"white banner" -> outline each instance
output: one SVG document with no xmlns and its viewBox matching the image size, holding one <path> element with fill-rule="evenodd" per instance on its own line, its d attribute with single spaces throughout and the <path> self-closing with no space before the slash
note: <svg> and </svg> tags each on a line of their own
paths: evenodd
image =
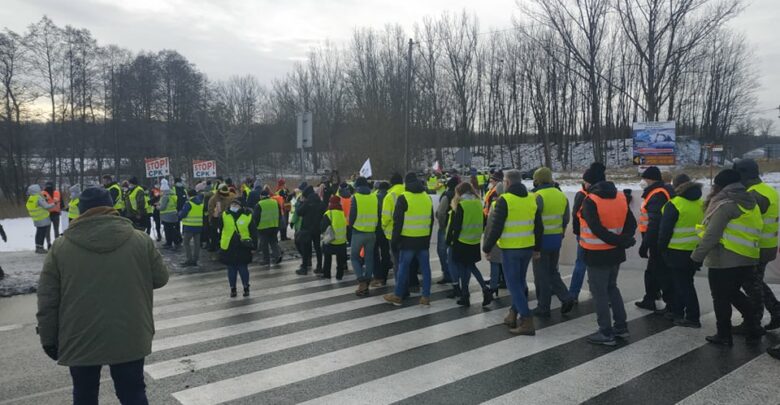
<svg viewBox="0 0 780 405">
<path fill-rule="evenodd" d="M 212 178 L 217 176 L 216 161 L 212 160 L 205 161 L 199 160 L 195 160 L 193 163 L 193 178 Z"/>
<path fill-rule="evenodd" d="M 166 176 L 170 175 L 170 165 L 169 158 L 165 157 L 161 158 L 146 158 L 145 160 L 146 178 L 154 178 Z"/>
<path fill-rule="evenodd" d="M 368 158 L 364 163 L 360 170 L 359 174 L 363 177 L 368 178 L 372 177 L 372 168 L 370 162 L 370 158 Z"/>
</svg>

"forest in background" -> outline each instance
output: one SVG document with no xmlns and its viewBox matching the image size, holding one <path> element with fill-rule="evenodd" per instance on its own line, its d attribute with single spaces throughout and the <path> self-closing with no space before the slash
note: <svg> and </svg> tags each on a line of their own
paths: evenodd
<svg viewBox="0 0 780 405">
<path fill-rule="evenodd" d="M 489 161 L 496 145 L 512 148 L 523 143 L 541 143 L 544 162 L 559 161 L 566 169 L 572 144 L 592 141 L 593 160 L 605 160 L 608 140 L 629 138 L 632 121 L 676 120 L 678 134 L 706 142 L 737 143 L 749 136 L 767 136 L 773 121 L 755 118 L 755 91 L 759 80 L 748 39 L 727 26 L 746 4 L 739 0 L 533 0 L 512 11 L 515 16 L 512 28 L 482 27 L 475 15 L 463 12 L 422 19 L 409 31 L 396 24 L 378 28 L 355 28 L 350 41 L 316 47 L 285 76 L 262 84 L 252 72 L 222 80 L 212 80 L 176 50 L 133 52 L 114 44 L 100 44 L 85 27 L 59 26 L 45 16 L 24 32 L 0 31 L 0 191 L 8 198 L 21 200 L 28 184 L 45 180 L 74 184 L 104 173 L 142 178 L 145 157 L 169 156 L 175 174 L 190 173 L 192 159 L 216 159 L 220 174 L 237 177 L 298 167 L 296 147 L 296 112 L 312 111 L 314 146 L 306 153 L 310 172 L 327 165 L 344 173 L 355 172 L 369 156 L 379 177 L 397 169 L 429 167 L 424 149 L 432 149 L 440 161 L 444 147 L 468 147 Z M 512 157 L 518 167 L 523 165 L 523 156 Z"/>
</svg>

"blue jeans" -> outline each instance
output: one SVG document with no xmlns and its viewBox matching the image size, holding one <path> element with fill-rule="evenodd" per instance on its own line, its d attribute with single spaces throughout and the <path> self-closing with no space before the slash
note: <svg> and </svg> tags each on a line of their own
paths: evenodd
<svg viewBox="0 0 780 405">
<path fill-rule="evenodd" d="M 439 257 L 444 280 L 455 283 L 457 281 L 457 277 L 453 277 L 452 272 L 449 267 L 450 261 L 450 256 L 449 252 L 451 249 L 446 243 L 446 229 L 439 228 L 437 235 L 437 243 L 436 248 L 438 257 Z"/>
<path fill-rule="evenodd" d="M 451 268 L 456 268 L 459 274 L 458 277 L 462 296 L 467 297 L 469 296 L 469 284 L 472 273 L 482 289 L 488 288 L 481 273 L 478 269 L 475 263 L 466 263 L 458 262 L 453 260 L 450 263 Z"/>
<path fill-rule="evenodd" d="M 373 275 L 374 265 L 374 249 L 376 241 L 376 234 L 373 232 L 362 232 L 357 230 L 353 230 L 352 235 L 350 259 L 358 281 L 370 281 Z M 364 247 L 364 260 L 365 266 L 361 264 L 360 251 Z"/>
<path fill-rule="evenodd" d="M 122 404 L 137 405 L 147 405 L 148 401 L 146 396 L 143 369 L 144 359 L 124 363 L 110 365 L 110 372 L 114 385 L 117 398 Z M 98 405 L 101 365 L 95 366 L 74 366 L 69 368 L 73 383 L 73 401 L 75 405 Z"/>
<path fill-rule="evenodd" d="M 500 263 L 490 262 L 490 288 L 497 291 L 499 282 L 500 274 L 502 271 L 502 264 Z"/>
<path fill-rule="evenodd" d="M 231 289 L 236 288 L 237 274 L 240 275 L 243 287 L 248 289 L 249 285 L 249 279 L 248 264 L 240 264 L 236 265 L 227 265 L 229 285 Z"/>
<path fill-rule="evenodd" d="M 584 249 L 577 243 L 577 252 L 575 264 L 574 266 L 571 280 L 569 290 L 574 299 L 578 299 L 579 294 L 583 285 L 586 272 L 586 267 L 584 259 Z M 579 242 L 579 237 L 577 237 L 577 241 Z"/>
<path fill-rule="evenodd" d="M 429 252 L 427 249 L 419 250 L 406 250 L 402 249 L 399 253 L 399 266 L 398 273 L 396 278 L 395 295 L 399 297 L 403 297 L 407 290 L 411 262 L 416 258 L 419 264 L 423 279 L 422 292 L 422 296 L 429 297 L 431 288 L 431 270 L 429 260 Z"/>
<path fill-rule="evenodd" d="M 525 293 L 527 287 L 526 282 L 526 275 L 528 266 L 532 258 L 533 250 L 529 248 L 524 249 L 502 249 L 502 257 L 504 274 L 508 288 L 510 292 L 512 301 L 512 308 L 516 310 L 523 318 L 532 316 L 528 304 L 528 299 Z"/>
</svg>

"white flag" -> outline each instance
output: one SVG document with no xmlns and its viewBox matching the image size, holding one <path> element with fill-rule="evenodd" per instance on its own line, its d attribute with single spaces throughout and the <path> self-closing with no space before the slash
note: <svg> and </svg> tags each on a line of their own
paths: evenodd
<svg viewBox="0 0 780 405">
<path fill-rule="evenodd" d="M 441 172 L 441 168 L 438 161 L 435 161 L 435 162 L 432 168 L 433 171 L 438 173 Z"/>
<path fill-rule="evenodd" d="M 368 158 L 363 165 L 360 170 L 359 174 L 363 177 L 368 178 L 372 177 L 372 170 L 370 162 L 370 158 Z"/>
</svg>

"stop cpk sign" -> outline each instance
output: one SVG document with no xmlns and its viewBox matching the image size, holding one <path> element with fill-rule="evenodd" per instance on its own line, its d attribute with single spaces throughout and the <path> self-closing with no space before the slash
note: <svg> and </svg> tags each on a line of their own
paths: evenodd
<svg viewBox="0 0 780 405">
<path fill-rule="evenodd" d="M 170 167 L 169 158 L 165 157 L 161 158 L 145 158 L 146 176 L 148 178 L 153 178 L 167 176 L 170 174 Z"/>
<path fill-rule="evenodd" d="M 216 177 L 216 161 L 212 160 L 205 161 L 201 160 L 194 160 L 193 163 L 193 178 L 203 178 Z"/>
</svg>

